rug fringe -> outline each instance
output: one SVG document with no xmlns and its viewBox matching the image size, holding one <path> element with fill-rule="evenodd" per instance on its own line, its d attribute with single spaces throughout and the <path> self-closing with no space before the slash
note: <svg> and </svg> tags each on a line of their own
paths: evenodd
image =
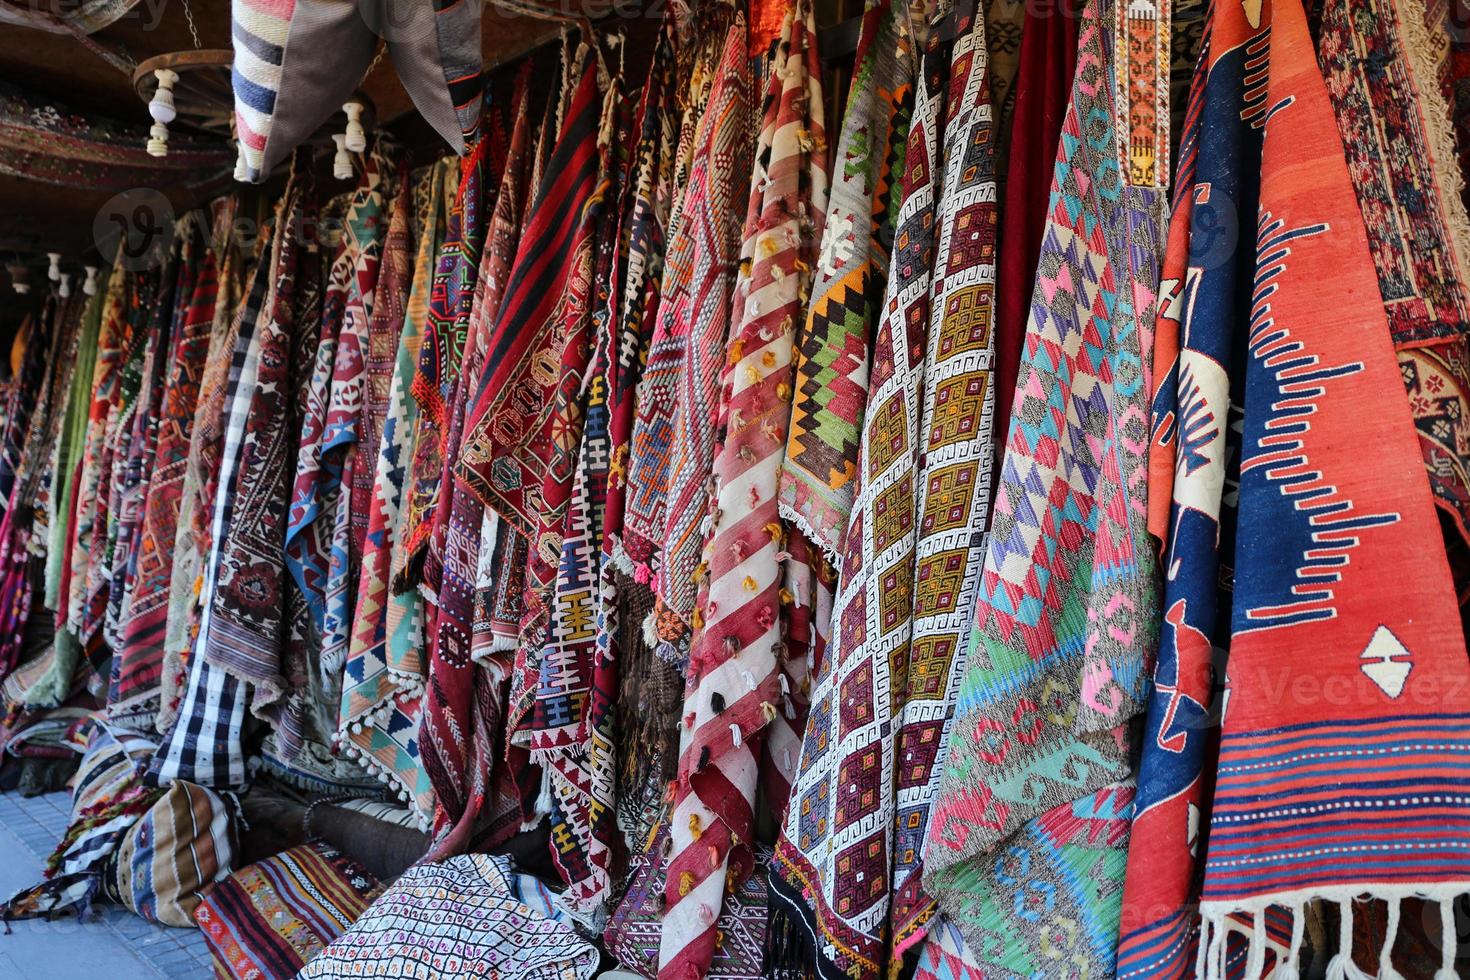
<svg viewBox="0 0 1470 980">
<path fill-rule="evenodd" d="M 1271 974 L 1274 980 L 1299 980 L 1302 975 L 1301 958 L 1311 903 L 1335 903 L 1339 911 L 1338 940 L 1326 967 L 1325 980 L 1373 980 L 1373 975 L 1363 970 L 1353 961 L 1354 903 L 1380 901 L 1388 906 L 1388 923 L 1379 958 L 1379 980 L 1403 980 L 1403 975 L 1392 965 L 1392 952 L 1398 935 L 1402 900 L 1413 897 L 1438 907 L 1441 926 L 1441 963 L 1432 980 L 1457 980 L 1455 965 L 1458 943 L 1454 920 L 1454 903 L 1467 893 L 1452 886 L 1416 885 L 1377 885 L 1344 887 L 1261 897 L 1242 904 L 1202 902 L 1196 976 L 1205 980 L 1225 980 L 1231 973 L 1228 962 L 1231 933 L 1242 936 L 1249 944 L 1241 980 L 1264 980 L 1269 939 L 1265 918 L 1269 909 L 1286 909 L 1292 919 L 1291 943 L 1284 957 L 1276 946 L 1277 963 Z"/>
<path fill-rule="evenodd" d="M 802 980 L 811 975 L 810 965 L 815 961 L 816 951 L 809 932 L 802 923 L 796 922 L 791 911 L 783 902 L 771 901 L 768 906 L 767 934 L 763 957 L 762 975 L 773 980 Z"/>
</svg>

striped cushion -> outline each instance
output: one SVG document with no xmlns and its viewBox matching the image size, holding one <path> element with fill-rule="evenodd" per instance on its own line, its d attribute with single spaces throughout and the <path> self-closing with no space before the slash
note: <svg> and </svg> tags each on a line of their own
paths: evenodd
<svg viewBox="0 0 1470 980">
<path fill-rule="evenodd" d="M 351 926 L 384 887 L 358 864 L 324 843 L 316 842 L 293 848 L 236 872 L 210 890 L 195 912 L 195 918 L 212 950 L 216 977 L 258 980 L 285 980 L 296 975 L 303 965 Z"/>
<path fill-rule="evenodd" d="M 397 74 L 422 115 L 460 154 L 474 137 L 481 108 L 481 4 L 464 0 L 438 0 L 409 3 L 375 0 L 232 0 L 234 63 L 232 71 L 237 134 L 248 181 L 259 182 L 296 147 L 313 135 L 354 93 L 370 62 L 380 36 L 385 38 Z"/>
<path fill-rule="evenodd" d="M 108 895 L 146 919 L 173 926 L 192 927 L 202 890 L 229 875 L 235 851 L 231 814 L 226 802 L 212 791 L 183 780 L 175 780 L 161 799 L 128 831 L 103 876 Z"/>
</svg>

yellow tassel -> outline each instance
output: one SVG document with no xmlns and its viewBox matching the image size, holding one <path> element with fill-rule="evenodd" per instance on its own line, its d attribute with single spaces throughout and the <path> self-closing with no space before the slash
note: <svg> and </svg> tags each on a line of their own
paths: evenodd
<svg viewBox="0 0 1470 980">
<path fill-rule="evenodd" d="M 779 545 L 783 538 L 783 531 L 781 525 L 777 522 L 772 522 L 765 525 L 765 530 L 771 538 L 773 542 Z"/>
<path fill-rule="evenodd" d="M 702 825 L 700 820 L 698 814 L 690 814 L 688 824 L 692 839 L 697 841 L 702 835 Z"/>
<path fill-rule="evenodd" d="M 772 703 L 763 701 L 761 704 L 761 712 L 766 722 L 774 721 L 778 716 L 777 710 Z"/>
<path fill-rule="evenodd" d="M 752 386 L 758 384 L 761 378 L 759 371 L 753 366 L 747 366 L 745 374 L 747 383 Z"/>
<path fill-rule="evenodd" d="M 784 605 L 790 605 L 794 603 L 795 598 L 793 593 L 787 587 L 782 587 L 779 591 L 780 602 Z"/>
<path fill-rule="evenodd" d="M 740 361 L 743 356 L 743 339 L 737 338 L 729 344 L 728 363 L 732 366 Z"/>
<path fill-rule="evenodd" d="M 756 580 L 751 576 L 748 575 L 743 578 L 742 584 L 746 591 L 753 592 L 757 591 L 759 586 Z"/>
<path fill-rule="evenodd" d="M 772 368 L 776 365 L 776 357 L 773 351 L 768 350 L 763 353 L 761 360 L 763 367 Z"/>
<path fill-rule="evenodd" d="M 690 871 L 685 871 L 680 873 L 679 886 L 679 893 L 681 897 L 687 896 L 693 888 L 694 882 L 694 877 Z"/>
<path fill-rule="evenodd" d="M 704 620 L 700 610 L 697 606 L 691 614 L 691 624 L 694 629 L 702 629 L 704 625 Z"/>
<path fill-rule="evenodd" d="M 776 391 L 778 399 L 783 402 L 787 401 L 790 397 L 791 390 L 789 384 L 784 381 L 778 384 Z"/>
</svg>

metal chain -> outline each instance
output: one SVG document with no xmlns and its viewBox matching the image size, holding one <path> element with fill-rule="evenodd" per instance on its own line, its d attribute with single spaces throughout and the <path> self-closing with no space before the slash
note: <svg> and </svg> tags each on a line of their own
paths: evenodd
<svg viewBox="0 0 1470 980">
<path fill-rule="evenodd" d="M 191 34 L 195 50 L 202 49 L 202 44 L 198 32 L 193 13 L 188 0 L 182 0 L 188 28 Z"/>
<path fill-rule="evenodd" d="M 389 49 L 386 41 L 380 40 L 375 54 L 363 76 L 364 80 L 371 75 L 378 66 Z"/>
</svg>

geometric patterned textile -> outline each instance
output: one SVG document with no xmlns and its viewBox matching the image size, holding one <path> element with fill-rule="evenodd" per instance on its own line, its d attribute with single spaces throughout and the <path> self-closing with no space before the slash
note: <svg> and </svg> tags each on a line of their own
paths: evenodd
<svg viewBox="0 0 1470 980">
<path fill-rule="evenodd" d="M 645 146 L 635 147 L 630 185 L 640 197 L 630 214 L 627 268 L 631 281 L 624 284 L 624 329 L 629 329 L 641 302 L 639 374 L 612 387 L 613 405 L 610 422 L 615 455 L 626 445 L 626 477 L 611 481 L 606 535 L 621 571 L 647 585 L 652 579 L 654 551 L 662 542 L 666 493 L 673 452 L 673 391 L 682 345 L 669 339 L 667 314 L 674 297 L 687 288 L 694 270 L 683 214 L 690 207 L 705 208 L 705 201 L 688 191 L 701 155 L 696 152 L 708 123 L 713 84 L 725 40 L 706 19 L 700 33 L 682 54 L 689 77 L 679 85 L 671 66 L 666 71 L 669 91 L 660 97 L 667 103 L 661 125 L 669 127 L 658 160 L 657 186 L 650 188 Z M 647 230 L 652 223 L 645 215 L 656 204 L 657 237 Z M 654 79 L 645 86 L 645 99 L 657 95 Z M 717 5 L 707 11 L 715 17 L 729 11 Z M 641 288 L 631 280 L 635 273 L 645 281 Z M 641 246 L 643 235 L 649 235 L 649 246 Z M 650 255 L 640 262 L 645 247 Z M 677 21 L 668 30 L 678 31 Z"/>
<path fill-rule="evenodd" d="M 329 562 L 321 584 L 323 604 L 318 658 L 320 674 L 338 678 L 350 649 L 353 609 L 366 527 L 366 514 L 361 519 L 352 511 L 352 484 L 360 453 L 360 442 L 370 425 L 365 418 L 368 353 L 385 235 L 394 214 L 409 206 L 406 196 L 385 200 L 394 187 L 384 185 L 398 169 L 380 137 L 365 156 L 363 184 L 358 189 L 343 230 L 352 267 L 336 345 L 329 395 L 321 419 L 319 484 L 315 493 L 318 512 L 309 529 L 315 536 L 330 535 Z M 376 454 L 361 461 L 376 466 Z M 326 685 L 335 693 L 336 684 Z"/>
<path fill-rule="evenodd" d="M 946 903 L 954 901 L 929 935 L 923 958 L 934 957 L 943 965 L 965 965 L 955 977 L 1113 977 L 1133 791 L 1131 782 L 1109 785 L 1071 802 L 1060 804 L 1027 822 L 986 860 L 966 865 Z"/>
<path fill-rule="evenodd" d="M 505 574 L 492 563 L 500 526 L 495 514 L 487 536 L 484 505 L 457 473 L 456 461 L 465 417 L 483 372 L 485 355 L 518 245 L 523 215 L 523 189 L 531 139 L 527 72 L 524 68 L 516 81 L 513 125 L 476 284 L 458 387 L 455 394 L 443 476 L 444 490 L 427 564 L 439 563 L 435 633 L 428 644 L 429 678 L 420 726 L 420 751 L 436 796 L 434 858 L 463 851 L 483 805 L 502 713 L 497 704 L 501 688 L 472 658 L 478 573 L 488 558 L 492 575 Z"/>
<path fill-rule="evenodd" d="M 793 0 L 786 12 L 763 103 L 722 382 L 721 408 L 726 434 L 714 458 L 707 538 L 694 579 L 698 582 L 676 783 L 659 977 L 670 980 L 706 973 L 718 942 L 717 920 L 726 894 L 750 874 L 759 764 L 767 738 L 794 717 L 789 679 L 783 672 L 790 592 L 783 596 L 783 564 L 797 559 L 787 552 L 776 497 L 790 419 L 796 332 L 815 266 L 827 204 L 827 144 L 821 121 L 822 89 L 813 7 L 809 0 Z M 666 592 L 677 567 L 663 569 Z M 768 803 L 779 814 L 785 802 L 777 798 Z"/>
<path fill-rule="evenodd" d="M 1005 196 L 1000 209 L 1001 245 L 997 263 L 995 326 L 996 411 L 1002 427 L 1010 420 L 1025 338 L 1028 313 L 1048 212 L 1052 168 L 1057 156 L 1057 144 L 1075 72 L 1081 0 L 1060 0 L 1055 5 L 1020 4 L 1026 15 L 1020 35 L 1007 124 L 1001 130 L 1008 156 L 1001 172 L 1005 174 Z M 997 455 L 1004 451 L 1004 429 L 997 434 Z M 1007 132 L 1023 137 L 1004 139 Z"/>
<path fill-rule="evenodd" d="M 185 476 L 202 375 L 206 367 L 214 321 L 217 284 L 215 251 L 195 242 L 184 260 L 195 279 L 185 304 L 167 362 L 168 375 L 164 399 L 152 424 L 157 432 L 150 479 L 142 515 L 134 585 L 129 604 L 119 628 L 120 644 L 114 658 L 128 666 L 124 679 L 148 700 L 156 701 L 160 693 L 169 593 Z M 110 710 L 116 699 L 109 699 Z"/>
<path fill-rule="evenodd" d="M 1300 0 L 1276 0 L 1271 19 L 1254 289 L 1246 348 L 1238 539 L 1225 710 L 1201 905 L 1207 973 L 1223 976 L 1226 918 L 1236 912 L 1259 917 L 1272 905 L 1286 905 L 1300 924 L 1303 902 L 1322 898 L 1341 902 L 1345 926 L 1328 975 L 1346 975 L 1351 954 L 1351 900 L 1360 894 L 1390 901 L 1417 894 L 1436 904 L 1452 930 L 1454 899 L 1470 888 L 1470 809 L 1463 794 L 1465 765 L 1470 761 L 1470 671 L 1451 578 L 1394 356 L 1389 320 L 1377 290 L 1371 248 L 1352 188 L 1353 180 Z M 1440 976 L 1453 975 L 1455 942 L 1444 942 Z"/>
<path fill-rule="evenodd" d="M 385 887 L 354 861 L 320 842 L 296 846 L 236 872 L 209 891 L 193 914 L 213 954 L 217 974 L 239 980 L 291 980 L 305 963 L 338 937 L 360 917 Z"/>
<path fill-rule="evenodd" d="M 1470 383 L 1465 340 L 1470 331 L 1470 221 L 1459 191 L 1463 182 L 1448 103 L 1440 86 L 1449 58 L 1450 33 L 1444 20 L 1447 4 L 1422 0 L 1331 0 L 1323 5 L 1318 56 L 1331 97 L 1392 333 L 1436 500 L 1463 536 L 1470 540 L 1470 436 L 1465 430 Z"/>
<path fill-rule="evenodd" d="M 577 83 L 544 181 L 527 216 L 519 248 L 487 346 L 484 370 L 466 418 L 458 469 L 476 495 L 520 533 L 533 539 L 533 547 L 553 566 L 562 541 L 535 539 L 545 513 L 566 500 L 580 432 L 578 412 L 565 417 L 555 409 L 564 348 L 587 362 L 587 297 L 590 286 L 592 250 L 585 213 L 597 182 L 597 122 L 601 107 L 598 91 L 599 66 L 595 58 L 578 58 Z M 545 490 L 560 485 L 559 500 L 544 498 Z M 560 472 L 552 465 L 559 460 L 566 464 Z"/>
<path fill-rule="evenodd" d="M 847 526 L 858 481 L 857 458 L 868 385 L 869 341 L 885 288 L 901 189 L 905 142 L 912 106 L 915 64 L 914 37 L 907 3 L 876 0 L 864 13 L 852 79 L 838 141 L 823 240 L 805 327 L 799 339 L 791 428 L 779 491 L 780 514 L 800 528 L 835 563 Z"/>
<path fill-rule="evenodd" d="M 45 866 L 46 882 L 12 895 L 2 906 L 4 921 L 55 915 L 73 910 L 84 918 L 100 886 L 106 863 L 127 833 L 163 793 L 142 785 L 141 772 L 156 744 L 144 736 L 110 728 L 94 720 L 74 783 L 71 816 L 67 829 Z"/>
<path fill-rule="evenodd" d="M 832 615 L 833 633 L 816 686 L 772 876 L 773 909 L 786 924 L 771 937 L 776 965 L 791 968 L 813 952 L 819 977 L 879 977 L 894 959 L 895 909 L 911 903 L 895 889 L 890 876 L 895 860 L 918 855 L 922 844 L 923 810 L 915 810 L 917 835 L 898 824 L 895 801 L 900 785 L 909 798 L 926 791 L 943 720 L 915 745 L 920 757 L 896 757 L 907 688 L 919 492 L 916 486 L 932 272 L 936 267 L 938 196 L 943 164 L 940 125 L 948 92 L 957 91 L 972 108 L 983 91 L 984 27 L 969 3 L 935 16 L 923 57 L 906 149 L 895 241 L 873 352 L 871 389 L 858 458 L 859 487 L 843 543 L 841 574 Z M 985 112 L 956 112 L 960 128 Z M 935 688 L 941 695 L 949 679 L 943 666 Z M 789 934 L 802 940 L 783 950 L 778 943 Z M 952 155 L 956 174 L 966 154 Z"/>
<path fill-rule="evenodd" d="M 931 287 L 916 484 L 917 504 L 908 533 L 893 536 L 912 549 L 911 640 L 889 655 L 895 689 L 903 685 L 901 712 L 895 720 L 892 906 L 890 911 L 892 954 L 896 959 L 922 938 L 935 904 L 922 890 L 920 860 L 931 807 L 944 766 L 944 733 L 950 727 L 974 619 L 992 492 L 995 414 L 993 375 L 997 212 L 993 138 L 984 17 L 973 15 L 975 28 L 956 41 L 951 60 L 948 101 L 941 145 L 944 164 L 936 210 L 938 238 Z M 879 590 L 869 628 L 883 632 L 887 589 Z M 884 514 L 875 506 L 873 531 L 883 526 Z M 876 570 L 872 578 L 882 584 L 886 574 Z M 891 493 L 876 498 L 887 505 Z"/>
<path fill-rule="evenodd" d="M 1269 24 L 1250 24 L 1239 5 L 1217 6 L 1191 89 L 1177 165 L 1179 179 L 1162 276 L 1155 336 L 1149 491 L 1149 531 L 1163 546 L 1162 623 L 1141 745 L 1136 812 L 1119 952 L 1121 975 L 1176 978 L 1195 964 L 1198 935 L 1198 859 L 1203 855 L 1216 730 L 1209 717 L 1215 700 L 1214 651 L 1228 646 L 1230 545 L 1236 531 L 1230 460 L 1239 458 L 1229 422 L 1240 411 L 1240 373 L 1233 354 L 1246 327 L 1246 284 L 1254 271 L 1254 241 L 1245 236 L 1228 248 L 1215 232 L 1236 213 L 1255 214 L 1258 195 L 1260 116 L 1264 109 L 1264 75 L 1258 72 L 1268 52 Z"/>
<path fill-rule="evenodd" d="M 328 268 L 313 363 L 296 368 L 306 380 L 302 387 L 302 414 L 294 462 L 285 544 L 286 563 L 309 611 L 309 630 L 322 646 L 324 672 L 341 671 L 346 625 L 333 613 L 341 607 L 337 592 L 331 594 L 333 609 L 329 610 L 329 581 L 332 577 L 334 523 L 338 502 L 343 498 L 344 453 L 328 453 L 328 438 L 340 438 L 352 406 L 360 405 L 362 356 L 371 312 L 368 306 L 375 291 L 384 221 L 383 204 L 386 161 L 376 152 L 367 156 L 342 224 L 342 233 Z"/>
<path fill-rule="evenodd" d="M 387 779 L 394 792 L 414 802 L 422 820 L 432 814 L 433 798 L 427 775 L 418 762 L 416 720 L 424 682 L 422 598 L 416 589 L 395 596 L 390 586 L 393 559 L 400 553 L 419 405 L 409 390 L 420 360 L 430 287 L 458 164 L 441 159 L 414 189 L 414 226 L 417 230 L 416 250 L 404 321 L 399 337 L 375 468 L 374 485 L 363 548 L 351 635 L 341 682 L 341 704 L 338 713 L 338 744 L 370 772 Z"/>
<path fill-rule="evenodd" d="M 944 916 L 939 916 L 932 925 L 923 946 L 913 980 L 985 980 L 985 974 L 966 945 L 958 928 Z"/>
<path fill-rule="evenodd" d="M 458 385 L 488 218 L 486 207 L 494 205 L 489 193 L 499 188 L 494 167 L 500 163 L 494 152 L 501 148 L 488 138 L 477 141 L 460 163 L 458 189 L 447 216 L 445 236 L 436 259 L 418 365 L 410 389 L 419 409 L 406 501 L 402 542 L 392 559 L 395 592 L 420 583 L 427 550 L 433 535 L 453 413 L 451 404 Z"/>
<path fill-rule="evenodd" d="M 335 941 L 309 961 L 299 975 L 304 980 L 470 976 L 523 980 L 589 980 L 597 968 L 600 954 L 569 927 L 531 904 L 546 906 L 520 884 L 508 858 L 470 853 L 438 863 L 423 863 L 407 870 Z"/>
<path fill-rule="evenodd" d="M 622 542 L 642 581 L 650 581 L 671 618 L 688 625 L 696 603 L 695 569 L 699 565 L 719 423 L 716 415 L 734 304 L 734 271 L 739 262 L 741 206 L 748 203 L 755 116 L 750 66 L 745 56 L 747 35 L 744 17 L 737 13 L 727 29 L 705 112 L 699 117 L 691 165 L 680 205 L 671 222 L 659 311 L 646 367 L 639 386 L 631 450 L 628 503 Z"/>
<path fill-rule="evenodd" d="M 1157 599 L 1152 547 L 1146 530 L 1147 397 L 1142 351 L 1153 326 L 1165 201 L 1157 189 L 1127 186 L 1120 164 L 1110 53 L 1116 10 L 1104 0 L 1092 0 L 1082 15 L 1072 95 L 1063 123 L 1026 339 L 982 576 L 968 671 L 961 685 L 943 782 L 928 831 L 924 883 L 981 956 L 1033 954 L 1047 933 L 1018 935 L 994 955 L 983 924 L 966 915 L 980 868 L 991 868 L 1012 837 L 1034 819 L 1128 777 L 1127 727 L 1147 688 L 1144 668 L 1153 650 Z M 1125 834 L 1107 840 L 1120 870 L 1126 854 Z M 1111 937 L 1104 955 L 1098 966 L 1111 971 L 1114 952 Z"/>
<path fill-rule="evenodd" d="M 296 449 L 293 379 L 301 378 L 303 366 L 296 364 L 299 330 L 317 327 L 311 315 L 296 317 L 298 279 L 304 280 L 316 255 L 307 251 L 296 231 L 308 217 L 309 179 L 294 176 L 278 206 L 267 294 L 247 352 L 253 368 L 249 382 L 236 388 L 229 433 L 224 460 L 232 470 L 229 480 L 222 476 L 216 506 L 215 549 L 209 555 L 213 578 L 194 656 L 254 687 L 251 708 L 257 716 L 275 721 L 294 713 L 294 685 L 287 677 L 282 655 L 285 635 L 285 552 L 292 459 Z M 193 780 L 214 789 L 231 785 Z"/>
<path fill-rule="evenodd" d="M 630 883 L 621 902 L 604 931 L 603 942 L 622 967 L 651 980 L 656 977 L 662 929 L 667 856 L 670 838 L 668 820 L 661 816 L 645 842 L 637 842 L 627 875 Z M 758 847 L 755 871 L 727 895 L 717 925 L 721 938 L 713 959 L 704 976 L 705 980 L 755 980 L 765 975 L 761 969 L 767 931 L 767 874 L 769 848 Z"/>
<path fill-rule="evenodd" d="M 268 270 L 252 267 L 250 283 L 242 281 L 244 261 L 240 251 L 227 242 L 218 249 L 220 259 L 215 314 L 209 337 L 186 459 L 168 592 L 168 602 L 157 731 L 168 732 L 176 716 L 187 674 L 187 658 L 192 646 L 199 614 L 198 598 L 202 567 L 208 551 L 215 490 L 227 411 L 226 397 L 240 315 L 248 306 L 261 301 L 254 295 L 257 287 L 263 291 Z"/>
</svg>

